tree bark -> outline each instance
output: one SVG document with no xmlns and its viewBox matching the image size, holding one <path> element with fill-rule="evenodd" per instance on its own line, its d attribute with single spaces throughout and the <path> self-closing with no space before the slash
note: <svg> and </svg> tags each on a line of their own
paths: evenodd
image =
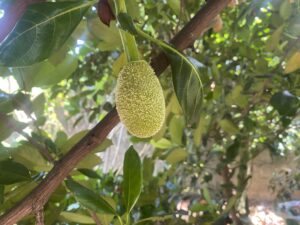
<svg viewBox="0 0 300 225">
<path fill-rule="evenodd" d="M 0 225 L 10 225 L 14 224 L 26 216 L 42 207 L 47 202 L 51 195 L 59 185 L 85 156 L 87 156 L 95 147 L 103 142 L 109 133 L 119 122 L 119 117 L 115 108 L 107 114 L 103 120 L 99 123 L 82 139 L 64 156 L 58 161 L 46 177 L 30 194 L 17 204 L 0 218 Z M 182 50 L 190 46 L 195 40 L 201 36 L 205 29 L 209 26 L 211 21 L 223 10 L 230 1 L 231 0 L 209 0 L 207 4 L 203 7 L 171 41 L 171 42 L 178 50 Z M 166 68 L 169 64 L 165 54 L 159 54 L 152 62 L 152 66 L 156 72 L 159 76 Z"/>
</svg>

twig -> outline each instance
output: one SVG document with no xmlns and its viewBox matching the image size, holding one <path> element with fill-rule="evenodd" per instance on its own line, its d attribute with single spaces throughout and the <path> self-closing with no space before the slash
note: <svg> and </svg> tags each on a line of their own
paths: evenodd
<svg viewBox="0 0 300 225">
<path fill-rule="evenodd" d="M 64 156 L 57 163 L 42 182 L 25 198 L 6 213 L 0 217 L 0 225 L 10 225 L 14 224 L 33 211 L 31 207 L 32 203 L 42 206 L 46 203 L 51 195 L 64 179 L 76 166 L 80 161 L 92 151 L 95 147 L 103 142 L 109 133 L 119 122 L 119 117 L 115 108 L 105 116 L 103 120 L 99 123 Z M 222 11 L 231 0 L 210 0 L 180 32 L 173 38 L 172 43 L 178 50 L 183 50 L 192 44 L 200 36 L 212 19 Z M 156 72 L 157 76 L 161 74 L 169 64 L 165 54 L 161 54 L 152 61 L 152 66 Z"/>
<path fill-rule="evenodd" d="M 102 225 L 96 213 L 90 210 L 88 210 L 91 216 L 96 224 L 97 225 Z"/>
<path fill-rule="evenodd" d="M 43 209 L 41 209 L 37 211 L 36 214 L 36 225 L 44 225 L 44 214 Z"/>
</svg>

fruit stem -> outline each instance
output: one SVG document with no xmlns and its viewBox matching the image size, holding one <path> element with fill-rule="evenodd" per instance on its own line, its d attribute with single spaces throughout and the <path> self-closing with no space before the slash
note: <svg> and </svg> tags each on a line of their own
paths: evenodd
<svg viewBox="0 0 300 225">
<path fill-rule="evenodd" d="M 139 53 L 136 42 L 135 37 L 129 33 L 120 29 L 121 30 L 119 30 L 125 54 L 126 54 L 127 62 L 134 61 L 140 60 Z M 125 0 L 114 0 L 115 5 L 116 9 L 116 13 L 117 15 L 120 13 L 127 13 L 126 4 L 125 5 Z"/>
</svg>

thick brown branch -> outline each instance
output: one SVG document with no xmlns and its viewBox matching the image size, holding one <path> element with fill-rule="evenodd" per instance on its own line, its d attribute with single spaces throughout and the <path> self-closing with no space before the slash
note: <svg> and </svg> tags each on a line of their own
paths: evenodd
<svg viewBox="0 0 300 225">
<path fill-rule="evenodd" d="M 0 44 L 12 30 L 16 24 L 19 19 L 21 18 L 24 13 L 26 9 L 29 4 L 41 2 L 46 1 L 44 0 L 23 0 L 21 1 L 15 1 L 14 4 L 9 4 L 2 6 L 5 11 L 5 13 L 4 17 L 0 19 L 0 28 L 1 26 L 0 35 Z"/>
<path fill-rule="evenodd" d="M 27 215 L 33 212 L 34 208 L 43 206 L 48 200 L 51 195 L 54 191 L 64 179 L 76 166 L 83 158 L 91 152 L 93 148 L 102 143 L 102 142 L 113 128 L 120 121 L 115 107 L 111 112 L 107 114 L 103 120 L 98 124 L 63 157 L 57 163 L 44 180 L 25 198 L 0 218 L 0 225 L 11 225 L 17 222 Z M 182 30 L 172 39 L 172 44 L 181 51 L 191 45 L 202 33 L 210 23 L 213 18 L 221 12 L 230 1 L 231 0 L 210 0 Z M 164 55 L 160 55 L 154 59 L 152 65 L 157 74 L 161 74 L 168 65 L 168 61 Z"/>
<path fill-rule="evenodd" d="M 196 39 L 200 37 L 211 24 L 212 20 L 226 7 L 231 0 L 209 0 L 207 4 L 196 14 L 170 42 L 179 50 L 182 50 L 190 46 Z M 167 67 L 169 65 L 168 60 L 164 53 L 162 53 L 152 60 L 152 66 L 154 67 L 157 74 L 161 74 Z"/>
</svg>

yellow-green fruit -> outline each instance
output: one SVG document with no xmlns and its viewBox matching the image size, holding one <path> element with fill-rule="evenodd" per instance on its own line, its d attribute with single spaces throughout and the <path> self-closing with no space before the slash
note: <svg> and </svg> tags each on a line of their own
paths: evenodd
<svg viewBox="0 0 300 225">
<path fill-rule="evenodd" d="M 119 116 L 122 121 L 132 135 L 142 138 L 150 137 L 157 133 L 161 128 L 165 118 L 165 102 L 162 88 L 159 81 L 150 65 L 145 61 L 132 61 L 125 65 L 119 74 L 116 90 L 116 105 Z"/>
</svg>

